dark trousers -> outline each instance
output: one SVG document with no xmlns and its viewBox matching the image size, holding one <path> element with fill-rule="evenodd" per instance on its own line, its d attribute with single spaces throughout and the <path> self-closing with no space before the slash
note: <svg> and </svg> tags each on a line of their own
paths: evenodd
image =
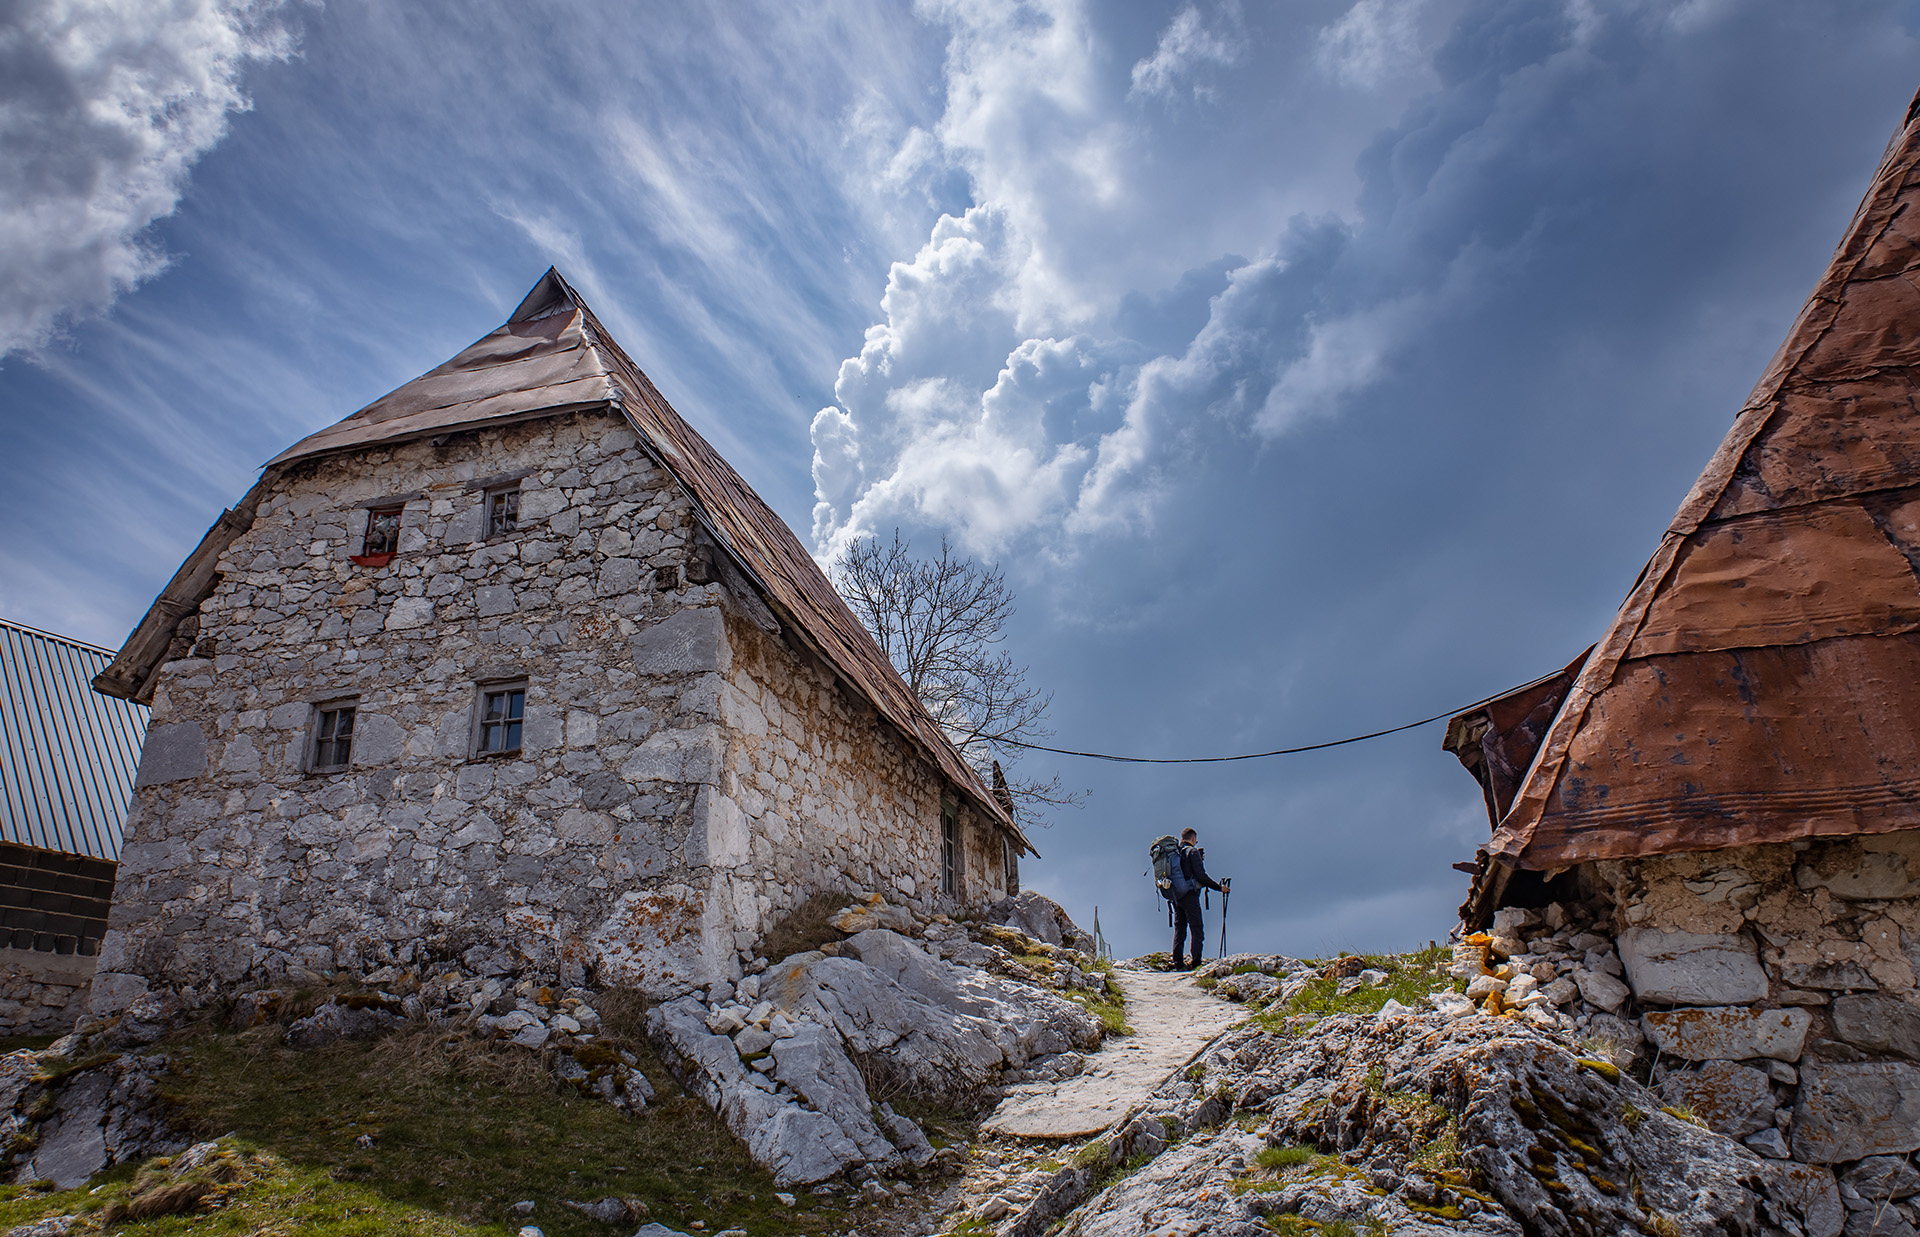
<svg viewBox="0 0 1920 1237">
<path fill-rule="evenodd" d="M 1202 919 L 1201 894 L 1196 890 L 1174 900 L 1174 939 L 1172 955 L 1173 966 L 1178 969 L 1184 965 L 1198 966 L 1203 957 L 1204 929 Z M 1192 940 L 1191 964 L 1182 963 L 1183 942 L 1190 931 Z"/>
</svg>

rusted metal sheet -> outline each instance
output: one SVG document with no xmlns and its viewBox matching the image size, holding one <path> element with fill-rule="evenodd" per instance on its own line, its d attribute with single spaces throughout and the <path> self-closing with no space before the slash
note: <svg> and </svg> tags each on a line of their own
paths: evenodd
<svg viewBox="0 0 1920 1237">
<path fill-rule="evenodd" d="M 919 747 L 982 813 L 1010 828 L 1028 853 L 1038 854 L 867 634 L 794 534 L 716 451 L 680 417 L 556 270 L 549 269 L 506 323 L 437 368 L 275 456 L 240 510 L 223 516 L 149 612 L 95 688 L 133 698 L 148 690 L 178 622 L 211 593 L 218 553 L 251 522 L 252 505 L 278 470 L 312 457 L 590 407 L 620 409 L 652 454 L 688 495 L 708 531 L 763 593 L 768 606 L 891 724 Z"/>
<path fill-rule="evenodd" d="M 1469 909 L 1488 912 L 1506 872 L 1560 870 L 1580 862 L 1920 826 L 1920 499 L 1920 98 L 1915 98 L 1829 268 L 1554 717 L 1530 771 L 1496 825 Z"/>
<path fill-rule="evenodd" d="M 1513 690 L 1451 719 L 1444 744 L 1480 782 L 1494 823 L 1506 813 L 1566 695 L 1591 652 L 1591 647 L 1560 671 Z"/>
<path fill-rule="evenodd" d="M 269 461 L 269 468 L 307 457 L 379 442 L 389 442 L 533 413 L 613 402 L 620 397 L 605 357 L 588 341 L 581 313 L 563 310 L 535 318 L 524 303 L 513 319 L 468 347 L 451 359 L 337 423 L 303 439 Z"/>
<path fill-rule="evenodd" d="M 1920 590 L 1903 548 L 1858 501 L 1840 501 L 1786 510 L 1765 512 L 1707 525 L 1686 539 L 1667 587 L 1657 594 L 1628 650 L 1629 659 L 1678 652 L 1763 647 L 1866 634 L 1892 634 L 1920 629 Z"/>
</svg>

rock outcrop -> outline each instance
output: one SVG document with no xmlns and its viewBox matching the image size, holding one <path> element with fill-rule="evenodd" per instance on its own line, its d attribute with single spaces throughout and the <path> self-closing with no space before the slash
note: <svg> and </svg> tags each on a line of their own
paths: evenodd
<svg viewBox="0 0 1920 1237">
<path fill-rule="evenodd" d="M 654 1007 L 647 1015 L 648 1033 L 687 1088 L 707 1101 L 780 1184 L 810 1184 L 851 1171 L 885 1172 L 927 1164 L 933 1150 L 914 1123 L 871 1101 L 866 1077 L 877 1074 L 916 1093 L 962 1103 L 1036 1061 L 1099 1045 L 1101 1025 L 1077 1005 L 1040 987 L 941 960 L 907 937 L 885 928 L 868 928 L 837 944 L 837 956 L 809 950 L 772 965 L 709 1003 L 691 995 Z"/>
<path fill-rule="evenodd" d="M 1245 1235 L 1334 1225 L 1413 1235 L 1479 1233 L 1556 1237 L 1625 1233 L 1838 1237 L 1848 1214 L 1831 1175 L 1789 1161 L 1765 1160 L 1741 1144 L 1666 1110 L 1661 1097 L 1566 1036 L 1516 1018 L 1389 1009 L 1378 1015 L 1328 1017 L 1296 1037 L 1246 1025 L 1222 1035 L 1103 1138 L 1089 1145 L 998 1230 L 999 1237 L 1036 1237 L 1065 1215 L 1062 1237 L 1132 1237 L 1140 1231 Z M 1920 1176 L 1901 1158 L 1855 1168 L 1886 1222 L 1907 1223 L 1895 1198 L 1920 1192 Z"/>
<path fill-rule="evenodd" d="M 149 995 L 137 999 L 121 1016 L 88 1024 L 40 1051 L 21 1051 L 0 1056 L 0 1136 L 7 1149 L 9 1173 L 17 1181 L 50 1180 L 63 1189 L 79 1186 L 100 1170 L 183 1148 L 189 1141 L 171 1127 L 159 1081 L 171 1064 L 165 1054 L 140 1052 L 178 1024 L 185 1010 L 178 1000 Z"/>
</svg>

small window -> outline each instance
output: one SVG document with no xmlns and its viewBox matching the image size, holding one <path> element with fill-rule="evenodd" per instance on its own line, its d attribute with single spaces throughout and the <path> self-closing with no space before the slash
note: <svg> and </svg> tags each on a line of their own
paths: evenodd
<svg viewBox="0 0 1920 1237">
<path fill-rule="evenodd" d="M 1019 850 L 1010 836 L 1002 834 L 1004 877 L 1004 885 L 1009 895 L 1017 894 L 1019 890 L 1018 860 Z"/>
<path fill-rule="evenodd" d="M 516 752 L 521 749 L 525 693 L 524 685 L 483 688 L 475 754 L 483 755 Z"/>
<path fill-rule="evenodd" d="M 491 538 L 513 533 L 517 530 L 519 487 L 488 490 L 485 495 L 486 523 L 486 537 Z"/>
<path fill-rule="evenodd" d="M 356 709 L 355 704 L 343 703 L 321 706 L 317 709 L 311 769 L 317 772 L 344 769 L 350 764 L 352 738 Z"/>
<path fill-rule="evenodd" d="M 942 834 L 941 845 L 941 885 L 943 893 L 949 896 L 958 896 L 959 840 L 959 826 L 957 805 L 951 801 L 943 801 L 941 821 Z"/>
<path fill-rule="evenodd" d="M 368 514 L 368 521 L 363 542 L 362 557 L 391 556 L 397 552 L 401 522 L 404 506 L 396 505 L 371 509 Z"/>
</svg>

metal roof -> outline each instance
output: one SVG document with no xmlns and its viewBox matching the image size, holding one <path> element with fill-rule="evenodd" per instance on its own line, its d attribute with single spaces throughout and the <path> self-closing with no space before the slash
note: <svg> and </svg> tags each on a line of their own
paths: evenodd
<svg viewBox="0 0 1920 1237">
<path fill-rule="evenodd" d="M 113 654 L 100 648 L 0 619 L 0 841 L 107 860 L 117 860 L 148 716 L 146 707 L 90 691 L 90 679 L 106 667 Z"/>
<path fill-rule="evenodd" d="M 770 608 L 888 721 L 919 747 L 984 814 L 1010 828 L 1028 851 L 1037 854 L 851 612 L 799 540 L 715 449 L 682 419 L 556 270 L 548 269 L 506 323 L 440 366 L 275 456 L 249 495 L 217 522 L 96 684 L 103 691 L 142 699 L 165 655 L 176 622 L 209 594 L 218 553 L 251 524 L 255 503 L 278 470 L 316 456 L 594 407 L 618 409 L 641 437 L 645 448 L 685 491 L 705 527 L 761 592 Z"/>
<path fill-rule="evenodd" d="M 1552 871 L 1587 861 L 1920 827 L 1920 552 L 1920 101 L 1917 97 L 1827 270 L 1608 630 L 1578 675 L 1493 837 L 1474 899 L 1484 908 L 1497 899 L 1502 870 Z"/>
</svg>

